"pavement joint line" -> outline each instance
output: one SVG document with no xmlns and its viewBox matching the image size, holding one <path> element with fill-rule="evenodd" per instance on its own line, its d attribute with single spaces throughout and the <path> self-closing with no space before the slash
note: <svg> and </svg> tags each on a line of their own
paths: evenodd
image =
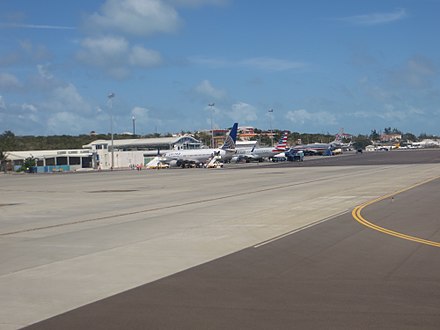
<svg viewBox="0 0 440 330">
<path fill-rule="evenodd" d="M 160 211 L 165 209 L 169 209 L 202 203 L 206 203 L 215 201 L 225 199 L 242 196 L 242 193 L 236 193 L 234 194 L 226 195 L 213 198 L 202 199 L 200 200 L 177 204 L 165 207 L 159 207 L 128 212 L 88 219 L 74 221 L 70 222 L 32 228 L 23 229 L 9 232 L 0 233 L 0 237 L 3 236 L 7 236 L 24 233 L 55 228 L 91 222 L 112 219 L 127 216 L 145 213 L 149 212 Z M 344 175 L 336 175 L 330 178 L 321 179 L 317 179 L 301 182 L 297 182 L 290 184 L 280 185 L 273 187 L 264 188 L 257 190 L 251 191 L 246 194 L 253 194 L 271 191 L 293 187 L 316 182 L 320 182 L 340 177 L 344 177 Z"/>
<path fill-rule="evenodd" d="M 420 238 L 402 233 L 385 228 L 375 224 L 367 220 L 361 215 L 361 211 L 366 207 L 373 204 L 402 193 L 410 190 L 438 179 L 440 178 L 440 175 L 423 181 L 395 192 L 388 194 L 367 202 L 362 204 L 358 206 L 353 209 L 352 214 L 353 218 L 361 224 L 369 228 L 380 232 L 385 234 L 399 238 L 435 247 L 440 247 L 440 242 L 437 242 Z"/>
<path fill-rule="evenodd" d="M 254 248 L 258 248 L 289 236 L 301 231 L 322 223 L 340 216 L 345 214 L 349 212 L 349 210 L 346 210 L 341 212 L 331 215 L 327 217 L 305 225 L 301 227 L 297 228 L 285 233 L 264 241 L 260 243 L 253 246 Z"/>
</svg>

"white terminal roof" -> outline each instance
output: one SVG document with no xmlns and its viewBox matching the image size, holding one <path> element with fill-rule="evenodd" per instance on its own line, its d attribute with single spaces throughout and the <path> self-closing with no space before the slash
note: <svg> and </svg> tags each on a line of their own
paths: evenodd
<svg viewBox="0 0 440 330">
<path fill-rule="evenodd" d="M 70 150 L 43 150 L 21 151 L 10 151 L 5 153 L 8 160 L 20 160 L 25 159 L 31 157 L 38 159 L 57 157 L 69 156 L 71 157 L 88 156 L 91 154 L 91 150 L 81 149 L 72 149 Z"/>
<path fill-rule="evenodd" d="M 126 139 L 114 140 L 112 144 L 116 147 L 137 146 L 153 146 L 162 145 L 167 146 L 175 144 L 185 142 L 181 140 L 186 140 L 190 139 L 191 143 L 195 143 L 200 144 L 200 141 L 191 136 L 181 136 L 177 137 L 166 137 L 150 138 L 130 139 Z M 91 149 L 95 145 L 104 144 L 111 145 L 111 140 L 96 140 L 86 145 L 83 145 L 83 148 Z"/>
</svg>

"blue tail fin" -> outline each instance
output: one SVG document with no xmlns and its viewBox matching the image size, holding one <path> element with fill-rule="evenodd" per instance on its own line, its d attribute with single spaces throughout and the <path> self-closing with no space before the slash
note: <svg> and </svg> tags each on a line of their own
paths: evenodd
<svg viewBox="0 0 440 330">
<path fill-rule="evenodd" d="M 238 127 L 238 123 L 234 123 L 234 124 L 225 141 L 221 148 L 222 149 L 226 150 L 227 149 L 235 149 L 236 140 L 237 136 Z"/>
</svg>

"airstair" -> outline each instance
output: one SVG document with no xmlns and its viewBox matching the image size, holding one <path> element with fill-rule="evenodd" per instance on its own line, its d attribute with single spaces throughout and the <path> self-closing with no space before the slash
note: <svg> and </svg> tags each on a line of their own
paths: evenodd
<svg viewBox="0 0 440 330">
<path fill-rule="evenodd" d="M 207 168 L 219 168 L 223 167 L 223 163 L 221 161 L 221 156 L 212 156 L 207 162 L 205 166 Z"/>
<path fill-rule="evenodd" d="M 146 164 L 146 168 L 149 169 L 154 169 L 165 168 L 169 167 L 169 165 L 162 162 L 163 160 L 164 159 L 160 156 L 155 156 L 150 162 Z"/>
</svg>

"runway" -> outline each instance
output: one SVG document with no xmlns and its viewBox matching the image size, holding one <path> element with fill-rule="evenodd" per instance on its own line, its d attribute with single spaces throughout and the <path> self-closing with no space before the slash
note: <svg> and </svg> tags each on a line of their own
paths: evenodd
<svg viewBox="0 0 440 330">
<path fill-rule="evenodd" d="M 1 176 L 2 202 L 0 228 L 1 259 L 0 293 L 2 297 L 0 317 L 4 329 L 17 328 L 49 318 L 31 328 L 100 328 L 263 328 L 283 328 L 295 323 L 306 329 L 327 325 L 351 329 L 356 324 L 366 327 L 395 323 L 399 329 L 422 325 L 429 328 L 438 323 L 438 249 L 390 236 L 365 227 L 353 219 L 351 212 L 357 205 L 440 175 L 438 162 L 424 164 L 294 167 L 253 166 L 239 171 L 227 168 L 213 171 L 201 169 L 168 171 L 116 172 L 63 175 Z M 383 201 L 363 209 L 366 218 L 388 222 L 395 216 L 406 221 L 386 224 L 397 230 L 438 241 L 439 222 L 435 217 L 438 179 L 411 191 L 393 198 L 392 208 Z M 295 232 L 314 223 L 320 224 Z M 410 219 L 422 219 L 415 225 Z M 383 210 L 385 218 L 376 217 Z"/>
</svg>

